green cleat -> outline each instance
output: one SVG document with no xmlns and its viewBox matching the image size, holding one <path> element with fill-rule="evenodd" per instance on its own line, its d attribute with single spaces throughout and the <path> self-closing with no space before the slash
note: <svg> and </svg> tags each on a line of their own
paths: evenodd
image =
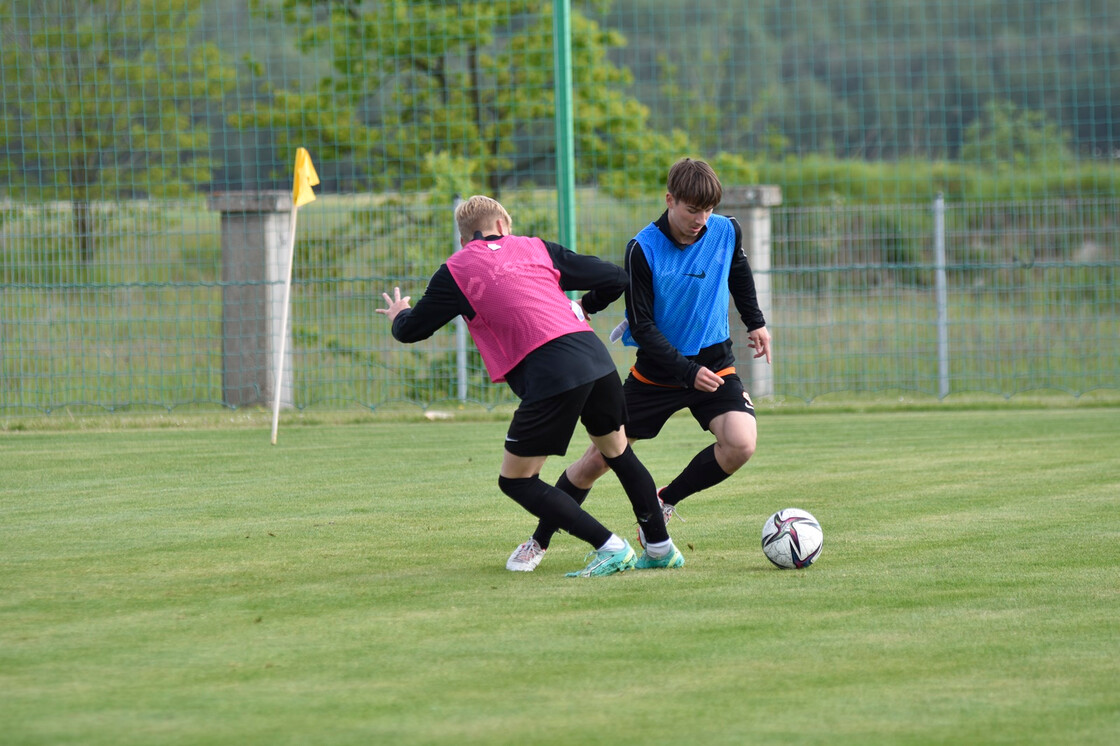
<svg viewBox="0 0 1120 746">
<path fill-rule="evenodd" d="M 658 558 L 653 558 L 649 556 L 648 551 L 644 551 L 635 564 L 635 569 L 678 568 L 684 566 L 685 560 L 680 551 L 674 547 L 673 551 L 664 557 Z"/>
<path fill-rule="evenodd" d="M 624 547 L 617 552 L 603 551 L 593 551 L 587 556 L 590 560 L 587 566 L 578 571 L 567 573 L 566 577 L 580 577 L 605 576 L 635 568 L 636 555 L 629 543 L 624 541 Z"/>
</svg>

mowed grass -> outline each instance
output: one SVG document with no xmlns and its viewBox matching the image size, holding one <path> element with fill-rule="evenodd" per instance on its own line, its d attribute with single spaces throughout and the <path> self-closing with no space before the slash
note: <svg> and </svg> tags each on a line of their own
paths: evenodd
<svg viewBox="0 0 1120 746">
<path fill-rule="evenodd" d="M 504 559 L 530 532 L 533 520 L 495 487 L 504 421 L 283 425 L 275 447 L 266 428 L 6 433 L 0 437 L 0 738 L 3 744 L 1113 744 L 1120 724 L 1120 409 L 1100 409 L 761 414 L 759 452 L 747 467 L 721 486 L 686 500 L 670 529 L 689 562 L 684 568 L 591 579 L 567 579 L 562 573 L 582 566 L 587 546 L 561 534 L 535 574 L 508 573 Z M 802 572 L 772 569 L 758 548 L 761 525 L 770 512 L 789 505 L 811 510 L 823 524 L 826 544 L 818 564 Z M 660 438 L 637 449 L 662 484 L 709 441 L 689 418 L 675 418 Z M 616 479 L 606 476 L 587 504 L 609 527 L 632 538 L 634 521 Z M 542 475 L 552 481 L 585 442 L 578 435 L 568 459 L 551 459 Z"/>
</svg>

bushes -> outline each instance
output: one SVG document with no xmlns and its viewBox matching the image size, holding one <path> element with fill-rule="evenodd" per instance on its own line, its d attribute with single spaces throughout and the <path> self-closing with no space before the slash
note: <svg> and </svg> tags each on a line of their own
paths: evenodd
<svg viewBox="0 0 1120 746">
<path fill-rule="evenodd" d="M 1064 161 L 1059 169 L 1038 165 L 1029 168 L 999 167 L 940 161 L 898 161 L 868 162 L 816 156 L 757 163 L 758 182 L 782 187 L 784 207 L 925 202 L 942 193 L 947 202 L 1064 199 L 1120 196 L 1120 166 L 1106 161 Z"/>
</svg>

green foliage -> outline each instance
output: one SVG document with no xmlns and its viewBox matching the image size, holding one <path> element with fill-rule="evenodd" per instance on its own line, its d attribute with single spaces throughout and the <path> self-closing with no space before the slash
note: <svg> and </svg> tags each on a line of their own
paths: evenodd
<svg viewBox="0 0 1120 746">
<path fill-rule="evenodd" d="M 474 175 L 479 163 L 467 157 L 456 157 L 444 151 L 426 154 L 424 158 L 424 171 L 432 176 L 433 185 L 428 194 L 428 204 L 446 205 L 452 203 L 457 196 L 465 198 L 478 192 Z"/>
<path fill-rule="evenodd" d="M 234 86 L 234 72 L 212 44 L 193 45 L 190 36 L 202 0 L 129 0 L 55 4 L 49 12 L 12 12 L 21 4 L 12 0 L 0 4 L 0 17 L 7 19 L 0 61 L 4 73 L 0 83 L 0 156 L 7 153 L 5 168 L 18 194 L 27 198 L 72 201 L 74 232 L 81 261 L 88 262 L 94 257 L 90 236 L 96 231 L 93 201 L 139 196 L 169 197 L 186 195 L 210 179 L 209 130 L 194 114 L 201 102 L 218 100 Z"/>
<path fill-rule="evenodd" d="M 734 152 L 773 155 L 772 132 L 786 139 L 784 149 L 799 156 L 814 154 L 849 159 L 890 160 L 954 160 L 960 157 L 969 126 L 983 121 L 993 102 L 1011 102 L 1019 111 L 1044 112 L 1050 122 L 1060 122 L 1072 151 L 1083 157 L 1112 158 L 1120 147 L 1115 126 L 1119 88 L 1113 70 L 1120 55 L 1120 17 L 1111 5 L 1097 0 L 1069 0 L 1061 3 L 1014 0 L 942 3 L 870 0 L 824 3 L 814 0 L 755 0 L 746 5 L 710 0 L 696 0 L 685 5 L 664 2 L 617 4 L 609 22 L 631 41 L 627 48 L 616 51 L 615 60 L 634 73 L 637 95 L 653 112 L 652 127 L 663 132 L 678 126 Z M 664 33 L 664 29 L 688 29 L 687 33 Z"/>
<path fill-rule="evenodd" d="M 992 101 L 987 104 L 981 117 L 968 126 L 965 133 L 965 142 L 960 155 L 964 161 L 1006 168 L 1028 166 L 1042 168 L 1068 161 L 1072 158 L 1067 136 L 1055 125 L 1047 121 L 1043 113 L 1019 110 L 1013 103 L 1005 101 Z"/>
<path fill-rule="evenodd" d="M 63 12 L 39 14 L 3 14 L 23 26 L 5 29 L 3 56 L 4 79 L 3 140 L 18 145 L 19 163 L 12 167 L 26 195 L 54 199 L 108 199 L 139 194 L 159 197 L 180 196 L 209 179 L 208 132 L 190 114 L 198 101 L 218 99 L 233 87 L 233 72 L 213 45 L 192 46 L 189 38 L 201 0 L 130 0 L 58 6 Z"/>
<path fill-rule="evenodd" d="M 258 0 L 243 4 L 212 0 L 95 0 L 79 3 L 0 0 L 0 118 L 0 189 L 7 197 L 75 200 L 73 231 L 82 261 L 91 259 L 85 236 L 98 233 L 91 201 L 137 196 L 174 196 L 232 179 L 250 189 L 285 180 L 295 146 L 310 146 L 330 192 L 426 191 L 439 203 L 460 192 L 551 186 L 554 163 L 552 4 L 544 0 L 485 2 Z M 1120 17 L 1093 0 L 948 4 L 857 0 L 823 8 L 817 0 L 759 0 L 748 7 L 711 0 L 688 3 L 575 1 L 571 13 L 576 181 L 620 197 L 660 186 L 669 163 L 686 153 L 712 159 L 725 152 L 750 162 L 819 159 L 851 165 L 850 174 L 822 183 L 781 182 L 790 191 L 820 191 L 819 204 L 834 198 L 925 199 L 932 190 L 958 196 L 989 185 L 992 170 L 1011 170 L 1021 180 L 1012 197 L 1052 194 L 1059 179 L 1076 194 L 1111 194 L 1108 172 L 1117 154 L 1118 77 L 1108 75 L 1120 60 Z M 979 166 L 917 182 L 902 173 L 890 183 L 854 184 L 863 162 Z M 233 58 L 247 70 L 234 96 Z M 259 161 L 263 148 L 281 156 Z M 1077 158 L 1102 168 L 1081 170 Z"/>
<path fill-rule="evenodd" d="M 95 206 L 93 226 L 96 230 L 89 238 L 101 247 L 100 256 L 90 261 L 81 261 L 74 249 L 76 243 L 70 223 L 73 214 L 67 206 L 52 203 L 14 206 L 8 210 L 3 239 L 0 243 L 0 284 L 74 287 L 113 284 L 119 285 L 214 281 L 220 276 L 220 250 L 218 236 L 184 233 L 184 215 L 195 218 L 201 202 L 196 199 L 179 203 L 142 200 L 99 203 Z M 175 250 L 165 253 L 162 249 L 168 240 L 174 241 Z"/>
<path fill-rule="evenodd" d="M 351 158 L 364 165 L 355 189 L 433 190 L 439 201 L 475 185 L 495 196 L 509 185 L 526 185 L 535 164 L 554 155 L 553 53 L 550 3 L 539 0 L 514 2 L 418 3 L 398 0 L 324 13 L 314 0 L 284 0 L 283 21 L 302 30 L 299 47 L 310 55 L 327 56 L 332 72 L 307 90 L 269 88 L 271 102 L 232 119 L 237 126 L 265 126 L 280 130 L 279 144 L 288 150 L 298 143 L 315 142 L 322 159 Z M 682 132 L 667 136 L 647 131 L 648 109 L 624 92 L 632 76 L 609 61 L 608 52 L 625 44 L 624 38 L 575 9 L 571 18 L 577 172 L 619 193 L 635 185 L 655 185 L 678 152 L 695 150 Z"/>
<path fill-rule="evenodd" d="M 407 392 L 407 399 L 419 406 L 428 407 L 444 405 L 450 402 L 458 404 L 459 390 L 459 355 L 452 342 L 456 330 L 452 325 L 441 331 L 451 352 L 433 355 L 415 356 L 415 367 L 399 371 Z M 502 403 L 514 402 L 515 398 L 505 385 L 497 386 L 492 384 L 481 357 L 473 343 L 468 341 L 465 348 L 466 400 L 489 407 Z"/>
<path fill-rule="evenodd" d="M 779 160 L 760 160 L 754 163 L 759 183 L 781 185 L 784 206 L 829 204 L 853 205 L 926 202 L 941 192 L 949 202 L 1076 198 L 1088 194 L 1105 197 L 1120 195 L 1120 171 L 1114 165 L 1098 161 L 1070 161 L 1057 168 L 994 169 L 989 165 L 958 162 L 910 160 L 893 162 L 877 162 L 816 156 L 790 157 Z"/>
</svg>

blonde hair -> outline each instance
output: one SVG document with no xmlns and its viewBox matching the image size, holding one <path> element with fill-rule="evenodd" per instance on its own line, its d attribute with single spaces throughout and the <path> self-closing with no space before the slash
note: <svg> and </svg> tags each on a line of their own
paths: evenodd
<svg viewBox="0 0 1120 746">
<path fill-rule="evenodd" d="M 470 241 L 476 232 L 488 232 L 499 218 L 504 220 L 508 229 L 512 229 L 512 219 L 504 207 L 497 201 L 489 197 L 481 195 L 474 195 L 458 205 L 454 213 L 459 232 L 464 241 Z"/>
</svg>

